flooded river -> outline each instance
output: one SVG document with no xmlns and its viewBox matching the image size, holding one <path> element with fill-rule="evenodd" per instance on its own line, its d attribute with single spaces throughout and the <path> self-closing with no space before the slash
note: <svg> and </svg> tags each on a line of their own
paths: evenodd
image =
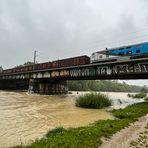
<svg viewBox="0 0 148 148">
<path fill-rule="evenodd" d="M 74 102 L 74 98 L 79 95 L 83 93 L 76 94 L 78 93 L 74 92 L 70 95 L 56 96 L 42 96 L 33 94 L 29 95 L 25 92 L 14 92 L 0 91 L 0 144 L 0 148 L 14 146 L 22 143 L 26 144 L 31 142 L 38 138 L 40 138 L 45 135 L 48 130 L 57 127 L 62 126 L 66 128 L 71 127 L 75 127 L 87 125 L 97 120 L 104 119 L 113 119 L 112 115 L 104 109 L 99 110 L 89 109 L 84 109 L 75 107 Z M 127 93 L 106 93 L 113 101 L 113 107 L 123 107 L 130 104 L 135 100 L 127 98 Z"/>
</svg>

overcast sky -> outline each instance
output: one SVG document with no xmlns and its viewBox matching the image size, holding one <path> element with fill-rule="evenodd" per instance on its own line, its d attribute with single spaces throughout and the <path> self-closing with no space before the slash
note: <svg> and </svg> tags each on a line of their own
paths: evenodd
<svg viewBox="0 0 148 148">
<path fill-rule="evenodd" d="M 40 62 L 48 61 L 81 55 L 91 55 L 91 53 L 97 51 L 107 48 L 143 42 L 148 41 L 148 0 L 0 0 L 0 64 L 5 68 L 9 68 L 23 63 L 27 61 L 33 61 L 33 52 L 37 49 L 37 61 Z M 128 83 L 144 85 L 148 85 L 148 81 L 131 81 Z"/>
</svg>

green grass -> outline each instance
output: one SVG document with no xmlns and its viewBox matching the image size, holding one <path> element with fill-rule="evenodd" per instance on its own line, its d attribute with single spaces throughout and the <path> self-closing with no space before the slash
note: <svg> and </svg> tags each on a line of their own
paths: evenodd
<svg viewBox="0 0 148 148">
<path fill-rule="evenodd" d="M 139 93 L 134 95 L 132 94 L 128 94 L 128 97 L 137 98 L 144 98 L 148 95 L 146 94 L 148 93 L 142 92 Z"/>
<path fill-rule="evenodd" d="M 39 140 L 36 140 L 35 142 L 28 146 L 17 146 L 14 148 L 97 148 L 101 143 L 101 137 L 109 137 L 113 135 L 115 133 L 123 128 L 127 127 L 130 123 L 135 122 L 138 118 L 147 114 L 148 112 L 148 102 L 143 102 L 145 103 L 140 103 L 126 107 L 125 109 L 114 110 L 112 111 L 113 115 L 117 118 L 114 120 L 106 120 L 98 121 L 90 125 L 84 127 L 74 128 L 65 129 L 61 127 L 52 130 L 47 133 L 46 138 L 43 138 Z"/>
<path fill-rule="evenodd" d="M 126 118 L 131 119 L 135 119 L 144 115 L 148 113 L 148 103 L 146 102 L 142 102 L 144 103 L 139 103 L 131 105 L 130 105 L 127 107 L 123 109 L 113 110 L 112 112 L 114 116 L 120 119 L 128 119 Z"/>
<path fill-rule="evenodd" d="M 80 96 L 76 99 L 76 103 L 75 103 L 77 107 L 88 108 L 101 109 L 99 108 L 107 107 L 111 105 L 111 100 L 107 97 L 109 96 L 100 93 L 96 94 L 98 93 L 89 93 L 91 94 L 87 94 Z"/>
</svg>

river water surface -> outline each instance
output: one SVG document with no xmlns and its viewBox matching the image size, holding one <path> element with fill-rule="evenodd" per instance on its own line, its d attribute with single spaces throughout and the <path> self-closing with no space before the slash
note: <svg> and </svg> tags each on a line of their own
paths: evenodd
<svg viewBox="0 0 148 148">
<path fill-rule="evenodd" d="M 76 127 L 83 126 L 98 120 L 105 119 L 113 119 L 112 115 L 104 109 L 95 110 L 93 109 L 84 109 L 75 107 L 74 102 L 76 96 L 85 93 L 83 92 L 78 94 L 74 91 L 72 95 L 54 96 L 42 96 L 33 94 L 29 95 L 25 92 L 14 92 L 0 91 L 0 144 L 0 148 L 13 146 L 18 145 L 22 143 L 27 144 L 41 137 L 46 134 L 48 130 L 57 127 L 62 126 L 66 128 L 71 127 Z M 134 103 L 134 100 L 127 98 L 127 93 L 106 93 L 113 101 L 113 107 L 117 108 L 121 107 L 125 107 L 126 105 Z"/>
</svg>

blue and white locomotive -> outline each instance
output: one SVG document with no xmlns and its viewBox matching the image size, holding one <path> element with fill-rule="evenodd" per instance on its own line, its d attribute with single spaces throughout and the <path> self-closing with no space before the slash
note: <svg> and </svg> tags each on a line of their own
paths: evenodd
<svg viewBox="0 0 148 148">
<path fill-rule="evenodd" d="M 110 55 L 119 55 L 121 56 L 126 55 L 124 56 L 128 55 L 132 56 L 133 55 L 137 55 L 148 54 L 148 42 L 144 43 L 138 44 L 128 46 L 124 46 L 110 49 L 107 50 L 107 53 Z"/>
<path fill-rule="evenodd" d="M 148 57 L 148 42 L 144 42 L 146 43 L 137 44 L 126 46 L 119 47 L 107 49 L 102 51 L 92 53 L 90 59 L 91 63 L 105 62 L 118 61 L 123 61 L 139 58 L 144 58 Z"/>
</svg>

